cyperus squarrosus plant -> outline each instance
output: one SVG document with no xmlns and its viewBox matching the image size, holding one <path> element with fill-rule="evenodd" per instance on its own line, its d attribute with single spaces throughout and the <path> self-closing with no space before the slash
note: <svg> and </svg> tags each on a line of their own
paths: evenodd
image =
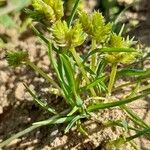
<svg viewBox="0 0 150 150">
<path fill-rule="evenodd" d="M 36 93 L 31 90 L 26 84 L 24 84 L 27 90 L 40 107 L 54 115 L 46 120 L 38 122 L 32 124 L 32 126 L 16 134 L 0 144 L 0 148 L 5 146 L 14 139 L 19 137 L 37 128 L 45 125 L 54 124 L 67 123 L 65 133 L 69 131 L 74 125 L 83 135 L 88 136 L 88 133 L 83 126 L 83 119 L 91 119 L 91 113 L 98 111 L 115 107 L 119 107 L 123 110 L 133 123 L 130 125 L 126 119 L 126 126 L 119 122 L 113 120 L 109 120 L 109 125 L 115 126 L 119 126 L 128 130 L 134 130 L 136 133 L 132 136 L 125 136 L 125 135 L 107 143 L 105 148 L 110 149 L 114 147 L 118 147 L 127 142 L 129 142 L 135 138 L 145 134 L 150 134 L 150 126 L 137 116 L 126 104 L 130 103 L 148 95 L 150 90 L 150 85 L 143 85 L 143 81 L 147 80 L 150 74 L 150 70 L 140 70 L 128 68 L 125 68 L 124 64 L 128 64 L 129 67 L 138 57 L 142 56 L 142 52 L 135 46 L 135 42 L 131 39 L 122 37 L 122 28 L 119 34 L 113 32 L 112 27 L 114 23 L 107 23 L 101 13 L 95 10 L 92 14 L 88 14 L 83 10 L 78 8 L 79 0 L 75 0 L 74 6 L 67 19 L 64 11 L 65 3 L 61 0 L 33 0 L 32 5 L 34 9 L 25 11 L 33 18 L 33 22 L 38 22 L 46 29 L 48 34 L 38 30 L 32 25 L 34 32 L 44 41 L 47 46 L 47 54 L 49 58 L 51 66 L 54 70 L 54 75 L 56 80 L 49 76 L 41 69 L 36 66 L 28 57 L 27 52 L 17 51 L 7 51 L 7 61 L 11 66 L 18 67 L 21 65 L 25 65 L 29 66 L 43 77 L 50 85 L 51 91 L 57 95 L 62 96 L 68 108 L 61 112 L 58 112 L 47 104 L 43 103 Z M 115 96 L 114 91 L 117 92 L 119 88 L 129 85 L 133 88 L 129 93 L 118 100 Z M 125 75 L 126 77 L 135 76 L 135 81 L 115 87 L 114 85 L 116 80 Z M 84 56 L 82 47 L 86 42 L 87 39 L 91 41 L 90 50 L 84 50 Z M 137 89 L 136 86 L 137 78 L 142 86 Z M 133 127 L 135 123 L 137 128 Z M 110 68 L 108 72 L 106 68 Z M 76 52 L 78 48 L 79 52 Z"/>
</svg>

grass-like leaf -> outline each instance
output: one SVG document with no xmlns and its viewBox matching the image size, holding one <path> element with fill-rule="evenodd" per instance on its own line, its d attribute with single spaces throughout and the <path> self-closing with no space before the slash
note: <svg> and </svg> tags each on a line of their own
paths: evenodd
<svg viewBox="0 0 150 150">
<path fill-rule="evenodd" d="M 145 70 L 131 69 L 123 69 L 116 74 L 119 76 L 134 76 L 138 77 L 145 76 L 150 76 L 150 68 L 149 70 Z"/>
<path fill-rule="evenodd" d="M 136 115 L 138 114 L 136 114 L 130 109 L 125 105 L 121 106 L 121 107 L 128 115 L 133 122 L 137 125 L 139 125 L 139 126 L 144 128 L 149 127 L 139 116 Z"/>
<path fill-rule="evenodd" d="M 126 138 L 126 142 L 128 142 L 138 137 L 145 135 L 150 135 L 150 127 L 148 128 L 147 128 L 141 131 L 138 131 L 137 134 L 134 135 Z"/>
<path fill-rule="evenodd" d="M 65 130 L 65 133 L 67 133 L 73 126 L 79 119 L 84 118 L 86 117 L 84 116 L 76 115 L 78 116 L 75 116 L 72 120 L 67 126 Z"/>
<path fill-rule="evenodd" d="M 136 52 L 135 49 L 131 48 L 98 48 L 93 50 L 88 54 L 86 55 L 82 63 L 84 64 L 90 56 L 91 56 L 97 53 L 108 53 L 117 52 L 115 53 L 122 52 L 130 52 L 128 53 L 132 52 Z"/>
<path fill-rule="evenodd" d="M 25 87 L 28 92 L 29 92 L 33 99 L 35 101 L 44 109 L 49 112 L 54 114 L 58 114 L 57 113 L 53 107 L 52 109 L 49 105 L 48 107 L 48 104 L 40 99 L 39 98 L 39 97 L 32 92 L 26 84 L 24 84 Z"/>
<path fill-rule="evenodd" d="M 102 109 L 108 109 L 108 108 L 120 106 L 125 104 L 130 103 L 139 99 L 148 95 L 149 93 L 150 95 L 150 91 L 148 92 L 147 92 L 143 94 L 130 98 L 124 99 L 119 101 L 107 103 L 102 103 L 92 104 L 92 105 L 88 107 L 88 111 L 93 112 L 91 111 L 96 111 Z"/>
</svg>

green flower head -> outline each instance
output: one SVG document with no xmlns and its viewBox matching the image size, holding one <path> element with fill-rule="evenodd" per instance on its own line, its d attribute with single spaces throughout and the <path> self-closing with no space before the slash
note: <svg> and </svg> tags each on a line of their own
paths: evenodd
<svg viewBox="0 0 150 150">
<path fill-rule="evenodd" d="M 57 21 L 52 27 L 52 32 L 54 39 L 59 46 L 69 48 L 73 48 L 79 46 L 83 43 L 85 39 L 85 35 L 82 29 L 82 27 L 80 23 L 78 22 L 80 21 L 76 21 L 74 25 L 70 28 L 68 27 L 66 22 L 64 21 Z"/>
<path fill-rule="evenodd" d="M 111 32 L 112 25 L 110 23 L 106 24 L 105 23 L 104 16 L 103 18 L 102 14 L 96 11 L 91 15 L 89 15 L 84 12 L 80 12 L 79 15 L 80 21 L 82 25 L 84 31 L 94 39 L 95 39 L 97 43 L 102 43 L 106 41 L 106 40 L 109 36 Z"/>
<path fill-rule="evenodd" d="M 56 21 L 61 19 L 63 17 L 64 13 L 63 6 L 63 2 L 60 0 L 33 0 L 33 3 L 32 4 L 36 13 L 38 14 L 42 14 L 39 16 L 42 16 L 42 21 L 45 22 L 52 22 L 50 23 L 56 22 Z"/>
<path fill-rule="evenodd" d="M 6 56 L 7 61 L 10 66 L 18 67 L 19 66 L 24 62 L 27 60 L 28 60 L 28 53 L 27 52 L 19 51 L 7 51 Z"/>
<path fill-rule="evenodd" d="M 79 22 L 78 20 L 70 30 L 67 36 L 67 39 L 69 47 L 75 47 L 79 46 L 84 42 L 85 38 L 85 34 L 83 32 L 81 24 Z"/>
<path fill-rule="evenodd" d="M 132 52 L 113 52 L 105 55 L 105 59 L 109 62 L 112 63 L 117 63 L 128 64 L 134 62 L 137 56 L 139 56 L 139 52 L 135 50 L 134 51 L 136 52 L 130 51 Z M 119 35 L 117 35 L 114 33 L 113 33 L 110 38 L 109 42 L 108 47 L 113 48 L 130 48 L 130 50 L 133 42 L 132 39 L 130 41 L 129 38 L 125 39 Z"/>
<path fill-rule="evenodd" d="M 66 47 L 67 43 L 66 38 L 69 31 L 69 29 L 67 23 L 64 21 L 58 20 L 60 21 L 58 21 L 54 24 L 53 24 L 52 28 L 51 28 L 54 39 L 58 45 L 62 47 Z"/>
</svg>

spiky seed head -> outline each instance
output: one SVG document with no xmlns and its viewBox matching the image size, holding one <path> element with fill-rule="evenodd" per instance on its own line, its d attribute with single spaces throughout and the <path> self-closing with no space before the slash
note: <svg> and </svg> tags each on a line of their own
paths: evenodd
<svg viewBox="0 0 150 150">
<path fill-rule="evenodd" d="M 67 36 L 68 46 L 72 48 L 75 47 L 80 46 L 82 43 L 83 45 L 83 43 L 85 39 L 85 35 L 82 28 L 81 23 L 80 25 L 79 21 L 76 21 L 74 25 L 70 30 Z"/>
<path fill-rule="evenodd" d="M 40 19 L 43 21 L 41 22 L 47 22 L 45 23 L 49 22 L 52 23 L 58 21 L 56 20 L 60 20 L 63 16 L 64 15 L 63 4 L 62 0 L 33 0 L 32 4 L 34 8 L 35 15 L 37 14 L 39 15 L 40 13 L 43 17 L 43 18 L 39 18 Z M 38 17 L 37 19 L 38 20 Z"/>
<path fill-rule="evenodd" d="M 111 32 L 112 26 L 112 24 L 110 23 L 106 24 L 104 18 L 100 12 L 95 11 L 92 15 L 88 15 L 88 14 L 84 12 L 80 12 L 79 14 L 79 18 L 83 28 L 84 32 L 85 32 L 89 35 L 94 39 L 95 39 L 98 44 L 100 44 L 106 41 L 106 40 L 109 36 Z"/>
<path fill-rule="evenodd" d="M 55 23 L 53 25 L 51 29 L 54 39 L 58 45 L 62 47 L 66 47 L 67 44 L 66 37 L 69 31 L 69 29 L 66 22 L 64 21 L 58 20 L 60 21 L 58 21 Z"/>
<path fill-rule="evenodd" d="M 82 11 L 80 12 L 79 13 L 79 19 L 83 28 L 84 32 L 85 32 L 89 35 L 92 35 L 93 31 L 93 26 L 91 18 L 91 16 L 88 16 L 88 14 L 86 12 Z"/>
<path fill-rule="evenodd" d="M 67 23 L 66 21 L 62 21 L 60 20 L 58 21 L 54 24 L 53 25 L 51 29 L 54 39 L 58 45 L 59 46 L 67 48 L 73 48 L 79 46 L 83 43 L 85 39 L 85 35 L 82 29 L 82 27 L 80 23 L 78 22 L 80 21 L 76 21 L 74 25 L 70 28 L 68 28 Z"/>
<path fill-rule="evenodd" d="M 108 62 L 112 63 L 116 63 L 129 64 L 135 61 L 136 57 L 138 57 L 140 54 L 140 52 L 135 50 L 135 52 L 117 52 L 119 53 L 114 52 L 107 54 L 105 54 L 105 58 Z M 115 48 L 130 48 L 132 45 L 131 39 L 130 41 L 129 38 L 127 40 L 122 37 L 121 36 L 114 33 L 112 33 L 112 34 L 109 41 L 108 47 Z"/>
<path fill-rule="evenodd" d="M 7 51 L 6 55 L 6 59 L 9 65 L 12 66 L 17 67 L 21 65 L 21 64 L 27 60 L 28 60 L 28 53 L 27 52 L 19 51 Z"/>
</svg>

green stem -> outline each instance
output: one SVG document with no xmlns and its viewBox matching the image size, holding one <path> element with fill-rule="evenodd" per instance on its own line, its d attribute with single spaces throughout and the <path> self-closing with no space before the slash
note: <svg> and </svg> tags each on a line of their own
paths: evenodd
<svg viewBox="0 0 150 150">
<path fill-rule="evenodd" d="M 112 66 L 112 70 L 110 76 L 110 78 L 108 86 L 108 94 L 110 97 L 112 90 L 112 89 L 114 85 L 116 75 L 117 69 L 117 65 L 115 62 Z"/>
<path fill-rule="evenodd" d="M 88 137 L 88 133 L 86 132 L 82 126 L 81 121 L 79 119 L 77 122 L 77 127 L 80 133 L 86 137 Z"/>
<path fill-rule="evenodd" d="M 82 73 L 85 80 L 87 84 L 90 84 L 90 82 L 89 78 L 88 78 L 85 70 L 80 59 L 80 58 L 76 52 L 77 51 L 73 48 L 72 47 L 71 52 L 76 62 L 80 69 L 81 73 Z M 96 94 L 93 88 L 90 88 L 90 90 L 93 96 L 96 96 Z"/>
<path fill-rule="evenodd" d="M 97 57 L 96 53 L 92 55 L 91 58 L 91 68 L 94 72 L 96 68 L 96 55 Z M 96 50 L 96 41 L 94 40 L 92 40 L 92 52 L 95 48 Z"/>
<path fill-rule="evenodd" d="M 26 61 L 27 66 L 28 65 L 37 72 L 47 81 L 53 85 L 53 86 L 61 91 L 61 90 L 58 84 L 45 73 L 33 63 L 29 61 Z"/>
<path fill-rule="evenodd" d="M 119 90 L 124 87 L 127 86 L 132 86 L 138 83 L 139 82 L 144 82 L 149 80 L 150 78 L 143 78 L 145 79 L 140 79 L 135 81 L 126 83 L 121 85 L 117 87 L 112 90 L 113 92 Z"/>
<path fill-rule="evenodd" d="M 71 14 L 69 18 L 68 25 L 70 28 L 71 25 L 77 10 L 79 2 L 80 2 L 80 0 L 76 0 L 75 4 L 71 13 Z"/>
<path fill-rule="evenodd" d="M 120 106 L 127 114 L 130 119 L 137 125 L 138 125 L 143 128 L 146 128 L 150 126 L 148 125 L 135 113 L 125 105 L 121 105 L 123 106 Z M 146 87 L 144 88 L 140 91 L 139 90 L 139 84 L 138 84 L 128 97 L 128 98 L 132 98 L 135 94 L 135 93 L 145 91 L 143 90 L 148 89 Z"/>
<path fill-rule="evenodd" d="M 149 127 L 141 118 L 130 109 L 125 105 L 123 105 L 119 107 L 121 108 L 125 111 L 123 112 L 126 112 L 128 116 L 135 124 L 141 126 L 139 127 L 145 128 Z"/>
<path fill-rule="evenodd" d="M 149 93 L 150 95 L 150 91 L 149 91 L 147 92 L 146 92 L 140 95 L 130 98 L 128 98 L 118 101 L 106 103 L 95 103 L 97 104 L 94 103 L 90 105 L 87 109 L 89 112 L 93 112 L 101 109 L 108 109 L 112 107 L 116 107 L 124 105 L 130 103 L 139 99 L 148 95 Z"/>
<path fill-rule="evenodd" d="M 74 105 L 74 103 L 72 99 L 70 99 L 70 98 L 67 94 L 67 92 L 63 83 L 62 84 L 62 80 L 60 76 L 57 63 L 57 59 L 56 58 L 54 54 L 53 56 L 53 52 L 52 45 L 49 41 L 48 46 L 48 53 L 49 59 L 51 63 L 51 64 L 55 71 L 58 79 L 61 87 L 62 88 L 61 92 L 62 91 L 61 93 L 64 98 L 67 102 L 67 103 L 72 105 L 73 107 Z"/>
<path fill-rule="evenodd" d="M 148 134 L 150 134 L 150 128 L 147 128 L 142 131 L 140 131 L 136 134 L 132 136 L 126 138 L 126 142 L 128 142 L 138 137 Z"/>
<path fill-rule="evenodd" d="M 37 128 L 42 127 L 40 126 L 44 126 L 50 124 L 51 119 L 52 120 L 55 120 L 56 119 L 62 115 L 63 115 L 67 114 L 70 110 L 71 109 L 67 109 L 63 111 L 58 114 L 54 115 L 54 116 L 47 120 L 41 122 L 44 122 L 44 124 L 37 122 L 34 124 L 33 122 L 32 126 L 29 127 L 24 130 L 19 132 L 6 140 L 0 143 L 0 149 L 7 145 L 15 139 L 16 139 L 34 130 Z"/>
<path fill-rule="evenodd" d="M 24 130 L 20 132 L 19 132 L 8 139 L 4 141 L 1 143 L 0 144 L 0 148 L 1 148 L 7 145 L 15 139 L 16 139 L 32 131 L 41 126 L 43 125 L 32 125 L 32 126 L 27 128 Z"/>
</svg>

